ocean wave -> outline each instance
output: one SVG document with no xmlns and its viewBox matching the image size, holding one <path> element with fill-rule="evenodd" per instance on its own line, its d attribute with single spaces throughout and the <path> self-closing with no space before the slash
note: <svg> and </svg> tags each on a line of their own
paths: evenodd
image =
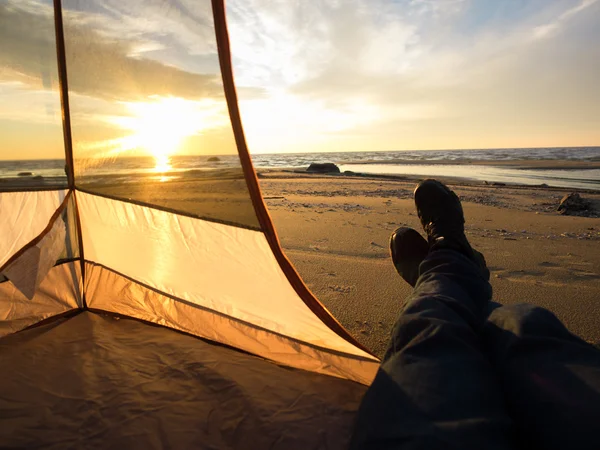
<svg viewBox="0 0 600 450">
<path fill-rule="evenodd" d="M 586 171 L 584 167 L 562 167 L 567 170 L 551 172 L 552 167 L 538 167 L 533 174 L 516 167 L 490 168 L 495 164 L 517 161 L 566 161 L 600 163 L 600 147 L 557 148 L 445 150 L 341 152 L 332 153 L 258 154 L 252 155 L 254 166 L 258 169 L 296 168 L 301 170 L 314 162 L 332 162 L 352 170 L 370 173 L 408 174 L 438 176 L 442 175 L 496 181 L 519 182 L 525 184 L 544 183 L 569 187 L 597 186 L 600 182 L 600 171 Z M 206 171 L 239 169 L 241 165 L 237 155 L 216 155 L 188 156 L 176 155 L 158 164 L 153 157 L 119 157 L 107 159 L 75 159 L 76 176 L 101 182 L 103 177 L 111 178 L 113 183 L 117 178 L 122 182 L 134 182 L 142 177 L 170 180 L 199 175 Z M 0 178 L 43 179 L 65 179 L 65 161 L 60 159 L 49 160 L 0 161 Z M 469 166 L 468 174 L 464 172 L 463 163 L 478 164 Z M 433 163 L 436 168 L 423 169 L 418 167 Z"/>
</svg>

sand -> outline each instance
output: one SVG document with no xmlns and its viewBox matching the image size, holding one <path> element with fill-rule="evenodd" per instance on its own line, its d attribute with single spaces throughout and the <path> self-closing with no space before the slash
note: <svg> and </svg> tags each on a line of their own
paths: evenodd
<svg viewBox="0 0 600 450">
<path fill-rule="evenodd" d="M 261 175 L 261 186 L 285 251 L 313 292 L 351 333 L 380 356 L 385 350 L 391 328 L 411 288 L 397 275 L 388 255 L 388 237 L 397 226 L 409 226 L 421 231 L 411 194 L 416 182 L 412 180 L 373 179 L 339 176 L 303 175 L 280 172 L 268 172 Z M 490 269 L 495 301 L 505 304 L 525 302 L 546 307 L 555 313 L 571 331 L 593 343 L 600 343 L 600 218 L 561 216 L 555 210 L 561 199 L 570 189 L 472 185 L 464 182 L 448 182 L 463 200 L 467 234 L 473 245 L 485 254 Z M 585 192 L 582 196 L 600 203 L 600 193 Z"/>
<path fill-rule="evenodd" d="M 161 181 L 162 176 L 137 176 L 135 182 L 123 183 L 118 176 L 105 176 L 100 181 L 89 182 L 85 179 L 79 182 L 78 187 L 91 192 L 118 198 L 123 198 L 147 204 L 156 205 L 174 211 L 187 213 L 195 216 L 225 223 L 241 225 L 248 228 L 259 229 L 259 225 L 241 169 L 228 169 L 224 170 L 200 171 L 190 171 L 177 178 L 166 177 Z"/>
<path fill-rule="evenodd" d="M 352 334 L 381 357 L 385 350 L 390 330 L 411 288 L 397 275 L 388 255 L 388 237 L 398 226 L 409 226 L 421 231 L 411 194 L 417 180 L 399 177 L 379 176 L 312 175 L 281 171 L 264 170 L 258 174 L 262 189 L 285 251 L 313 292 Z M 571 331 L 593 343 L 600 343 L 600 218 L 563 216 L 555 212 L 560 200 L 571 189 L 485 184 L 449 178 L 446 182 L 461 196 L 465 210 L 467 235 L 475 247 L 484 252 L 490 268 L 495 301 L 506 304 L 525 302 L 543 306 L 554 312 Z M 140 179 L 140 183 L 123 183 L 114 176 L 82 187 L 107 195 L 135 200 L 224 222 L 234 222 L 252 228 L 258 226 L 241 171 L 215 173 L 191 173 L 182 178 L 160 181 L 157 177 Z M 600 192 L 579 191 L 584 198 L 592 200 L 600 213 Z M 20 179 L 13 189 L 23 188 Z"/>
</svg>

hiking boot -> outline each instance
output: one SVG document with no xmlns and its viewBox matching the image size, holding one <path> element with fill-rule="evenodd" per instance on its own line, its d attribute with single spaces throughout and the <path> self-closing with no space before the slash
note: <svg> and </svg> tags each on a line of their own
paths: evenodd
<svg viewBox="0 0 600 450">
<path fill-rule="evenodd" d="M 431 179 L 427 179 L 418 184 L 414 192 L 414 199 L 420 221 L 427 235 L 430 251 L 440 249 L 450 249 L 455 250 L 463 254 L 480 266 L 485 277 L 490 278 L 483 255 L 472 248 L 465 235 L 464 226 L 465 221 L 461 203 L 457 195 L 441 182 Z"/>
<path fill-rule="evenodd" d="M 429 246 L 427 242 L 416 230 L 406 227 L 400 227 L 393 232 L 390 238 L 390 252 L 394 266 L 401 277 L 414 288 L 419 277 L 419 267 L 424 258 L 426 257 L 429 251 Z"/>
</svg>

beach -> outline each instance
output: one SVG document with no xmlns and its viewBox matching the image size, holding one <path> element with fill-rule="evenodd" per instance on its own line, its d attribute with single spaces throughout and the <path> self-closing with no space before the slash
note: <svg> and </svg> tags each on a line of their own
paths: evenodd
<svg viewBox="0 0 600 450">
<path fill-rule="evenodd" d="M 253 156 L 262 191 L 284 250 L 312 292 L 355 337 L 379 356 L 383 356 L 391 329 L 411 289 L 396 272 L 389 257 L 388 240 L 392 231 L 402 225 L 422 231 L 412 200 L 412 192 L 418 180 L 431 176 L 445 181 L 462 198 L 466 219 L 466 233 L 475 248 L 484 253 L 490 269 L 495 301 L 504 304 L 527 302 L 548 308 L 558 316 L 572 332 L 595 344 L 600 344 L 600 159 L 600 147 L 577 149 L 559 149 L 404 152 L 376 152 L 324 154 L 262 155 Z M 77 187 L 89 192 L 157 207 L 231 225 L 260 229 L 237 158 L 230 155 L 211 162 L 207 156 L 172 157 L 171 169 L 165 172 L 155 169 L 152 158 L 120 158 L 98 171 L 78 176 Z M 66 186 L 62 160 L 43 161 L 5 162 L 0 184 L 1 190 L 21 190 L 26 187 L 56 188 Z M 563 196 L 576 191 L 592 206 L 586 217 L 558 214 L 557 209 Z M 310 161 L 336 163 L 342 174 L 311 174 L 306 171 Z M 32 172 L 31 176 L 17 176 L 20 170 Z"/>
<path fill-rule="evenodd" d="M 389 257 L 388 242 L 390 233 L 401 225 L 422 231 L 411 197 L 417 179 L 374 178 L 337 175 L 312 175 L 282 171 L 263 171 L 260 176 L 261 187 L 284 249 L 311 290 L 342 324 L 361 342 L 381 357 L 384 353 L 391 328 L 412 288 L 397 275 Z M 485 254 L 490 271 L 494 300 L 503 304 L 526 302 L 547 308 L 556 314 L 572 332 L 595 344 L 600 342 L 600 217 L 562 216 L 556 210 L 562 197 L 573 189 L 520 186 L 487 185 L 463 180 L 445 180 L 462 199 L 466 220 L 466 233 L 473 246 Z M 585 191 L 580 194 L 598 205 L 600 201 L 600 192 Z"/>
</svg>

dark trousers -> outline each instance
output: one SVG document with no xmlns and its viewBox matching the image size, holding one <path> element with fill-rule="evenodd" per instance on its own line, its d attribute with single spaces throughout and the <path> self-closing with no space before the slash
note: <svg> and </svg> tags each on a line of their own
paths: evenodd
<svg viewBox="0 0 600 450">
<path fill-rule="evenodd" d="M 350 448 L 379 449 L 446 449 L 450 448 L 465 449 L 535 448 L 556 449 L 600 449 L 600 351 L 567 331 L 563 324 L 549 311 L 528 305 L 503 306 L 493 309 L 491 302 L 491 287 L 472 260 L 453 250 L 438 250 L 432 252 L 421 265 L 419 281 L 394 327 L 390 344 L 376 377 L 362 401 Z"/>
</svg>

